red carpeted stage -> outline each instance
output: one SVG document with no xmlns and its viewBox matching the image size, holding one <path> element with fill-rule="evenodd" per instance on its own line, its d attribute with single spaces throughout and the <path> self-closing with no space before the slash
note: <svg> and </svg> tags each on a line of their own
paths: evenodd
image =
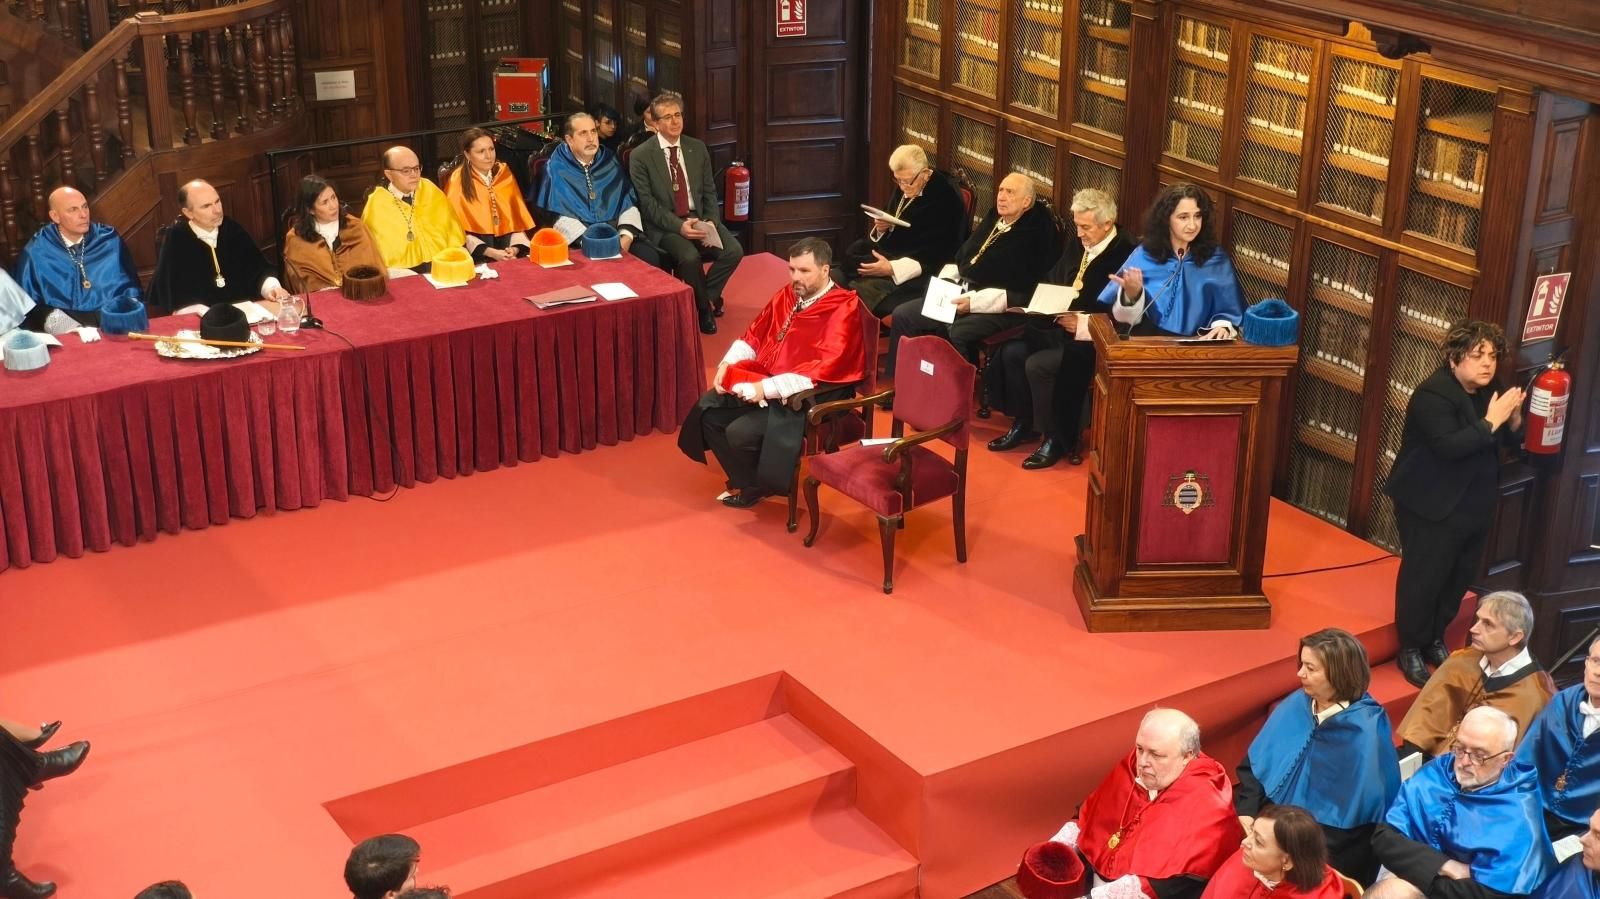
<svg viewBox="0 0 1600 899">
<path fill-rule="evenodd" d="M 1271 630 L 1227 633 L 1087 634 L 1071 595 L 1072 541 L 1083 523 L 1083 469 L 1020 470 L 1021 453 L 972 452 L 968 564 L 954 562 L 948 504 L 915 511 L 900 541 L 895 594 L 883 596 L 875 520 L 826 492 L 823 530 L 812 550 L 784 529 L 780 502 L 740 512 L 716 504 L 720 474 L 685 461 L 667 434 L 401 491 L 388 504 L 353 499 L 0 574 L 0 716 L 66 719 L 62 737 L 95 743 L 84 769 L 29 796 L 16 857 L 31 878 L 60 880 L 65 897 L 123 897 L 158 879 L 184 878 L 200 897 L 340 896 L 342 863 L 353 842 L 378 831 L 407 830 L 423 842 L 422 882 L 450 884 L 458 897 L 615 896 L 958 897 L 1008 876 L 1023 846 L 1052 832 L 1107 766 L 1130 748 L 1135 721 L 1153 703 L 1178 705 L 1202 721 L 1210 750 L 1232 764 L 1269 704 L 1293 686 L 1296 637 L 1329 624 L 1359 633 L 1378 662 L 1394 655 L 1391 603 L 1395 562 L 1268 580 L 1274 612 Z M 1283 504 L 1273 504 L 1266 570 L 1288 572 L 1370 560 L 1382 551 Z M 749 257 L 734 280 L 722 334 L 705 340 L 712 363 L 785 275 L 781 260 Z M 1373 686 L 1382 701 L 1411 694 L 1389 665 Z M 999 416 L 976 433 L 984 441 L 1004 426 Z"/>
</svg>

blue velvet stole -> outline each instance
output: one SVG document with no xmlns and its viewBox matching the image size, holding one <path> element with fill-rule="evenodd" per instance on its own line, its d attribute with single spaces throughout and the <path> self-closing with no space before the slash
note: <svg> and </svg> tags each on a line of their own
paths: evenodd
<svg viewBox="0 0 1600 899">
<path fill-rule="evenodd" d="M 1585 868 L 1580 855 L 1568 859 L 1535 895 L 1535 899 L 1600 899 L 1600 875 Z"/>
<path fill-rule="evenodd" d="M 1348 829 L 1379 822 L 1399 791 L 1400 777 L 1387 712 L 1368 693 L 1318 726 L 1309 695 L 1298 689 L 1276 707 L 1248 750 L 1249 766 L 1272 803 L 1302 806 L 1325 826 Z"/>
<path fill-rule="evenodd" d="M 1578 705 L 1588 697 L 1584 685 L 1579 683 L 1556 694 L 1530 727 L 1519 747 L 1513 765 L 1534 770 L 1545 807 L 1560 818 L 1587 826 L 1588 820 L 1600 806 L 1600 730 L 1585 740 L 1582 735 L 1583 718 Z"/>
<path fill-rule="evenodd" d="M 1495 783 L 1474 791 L 1460 790 L 1453 769 L 1454 754 L 1448 752 L 1432 760 L 1406 783 L 1384 821 L 1411 840 L 1431 846 L 1446 856 L 1470 866 L 1473 880 L 1494 890 L 1514 894 L 1529 894 L 1552 875 L 1555 865 L 1545 826 L 1539 792 L 1529 769 L 1509 764 Z"/>
<path fill-rule="evenodd" d="M 54 224 L 45 225 L 27 243 L 19 257 L 17 279 L 25 290 L 38 301 L 62 310 L 98 312 L 113 300 L 126 295 L 142 300 L 142 293 L 131 256 L 124 242 L 112 227 L 101 223 L 92 223 L 82 243 L 84 271 L 80 272 L 63 243 L 58 226 Z M 82 284 L 86 273 L 92 287 L 85 289 Z"/>
<path fill-rule="evenodd" d="M 612 152 L 602 145 L 589 169 L 594 191 L 594 199 L 590 200 L 590 191 L 582 167 L 564 143 L 557 147 L 547 163 L 536 201 L 539 208 L 576 219 L 586 225 L 603 222 L 615 225 L 619 216 L 636 203 L 631 182 Z"/>
<path fill-rule="evenodd" d="M 1139 244 L 1118 271 L 1139 268 L 1144 275 L 1144 290 L 1151 303 L 1145 314 L 1162 332 L 1183 336 L 1191 336 L 1208 327 L 1219 317 L 1239 326 L 1243 316 L 1242 293 L 1232 263 L 1222 248 L 1217 248 L 1203 265 L 1196 264 L 1191 256 L 1169 258 L 1166 262 L 1157 262 Z M 1112 280 L 1100 294 L 1100 303 L 1110 305 L 1117 301 L 1118 285 Z"/>
</svg>

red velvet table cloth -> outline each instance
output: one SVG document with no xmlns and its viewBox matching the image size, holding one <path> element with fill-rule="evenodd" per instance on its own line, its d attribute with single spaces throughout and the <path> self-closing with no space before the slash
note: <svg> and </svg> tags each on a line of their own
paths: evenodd
<svg viewBox="0 0 1600 899">
<path fill-rule="evenodd" d="M 502 278 L 439 291 L 420 278 L 397 279 L 384 299 L 355 304 L 330 291 L 313 296 L 314 309 L 330 330 L 273 335 L 269 341 L 306 345 L 306 352 L 264 352 L 229 361 L 179 361 L 158 357 L 151 343 L 111 339 L 87 345 L 68 334 L 46 368 L 24 374 L 0 369 L 0 570 L 67 556 L 252 516 L 260 509 L 298 509 L 322 502 L 579 450 L 677 426 L 704 387 L 704 371 L 691 293 L 681 282 L 633 259 L 592 263 L 575 254 L 571 267 L 543 270 L 525 261 L 498 264 Z M 539 310 L 521 297 L 563 286 L 623 281 L 641 297 Z M 199 327 L 196 316 L 155 319 L 155 333 Z"/>
</svg>

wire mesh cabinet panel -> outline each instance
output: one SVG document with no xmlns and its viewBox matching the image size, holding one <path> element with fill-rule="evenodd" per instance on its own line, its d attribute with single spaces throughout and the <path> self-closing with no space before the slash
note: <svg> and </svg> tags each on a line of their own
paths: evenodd
<svg viewBox="0 0 1600 899">
<path fill-rule="evenodd" d="M 620 108 L 622 115 L 630 115 L 635 103 L 651 98 L 646 7 L 641 3 L 623 0 L 623 60 L 624 106 Z"/>
<path fill-rule="evenodd" d="M 580 0 L 562 0 L 560 16 L 564 65 L 561 72 L 557 89 L 562 97 L 562 104 L 571 109 L 583 108 L 586 104 L 586 86 L 584 82 L 587 71 L 584 26 L 585 15 Z"/>
<path fill-rule="evenodd" d="M 1099 189 L 1115 200 L 1119 197 L 1121 185 L 1121 168 L 1073 153 L 1069 160 L 1070 189 L 1072 193 L 1085 189 Z M 1130 233 L 1130 239 L 1136 239 L 1138 234 L 1128 231 L 1131 227 L 1135 232 L 1138 226 L 1132 222 L 1136 221 L 1137 211 L 1131 215 L 1125 210 L 1119 213 L 1119 220 L 1126 223 L 1122 227 L 1125 233 Z M 1063 194 L 1063 207 L 1068 205 L 1070 194 Z"/>
<path fill-rule="evenodd" d="M 1166 153 L 1212 170 L 1219 168 L 1227 103 L 1232 39 L 1232 32 L 1227 26 L 1188 16 L 1178 16 L 1175 30 L 1167 124 L 1164 149 Z"/>
<path fill-rule="evenodd" d="M 1064 0 L 1009 0 L 1014 4 L 1009 15 L 1012 25 L 1009 55 L 1011 59 L 1010 102 L 1014 105 L 1053 119 L 1059 114 L 1062 61 L 1065 46 L 1063 29 Z"/>
<path fill-rule="evenodd" d="M 424 7 L 428 26 L 425 37 L 429 74 L 428 88 L 431 126 L 438 127 L 464 126 L 474 121 L 473 86 L 470 74 L 467 11 L 462 0 L 428 0 Z"/>
<path fill-rule="evenodd" d="M 1008 139 L 1008 171 L 1024 174 L 1033 181 L 1038 195 L 1049 200 L 1057 207 L 1057 212 L 1065 213 L 1056 191 L 1056 154 L 1054 145 L 1044 143 L 1016 134 L 1009 134 Z"/>
<path fill-rule="evenodd" d="M 1315 55 L 1311 46 L 1285 38 L 1262 34 L 1251 35 L 1243 114 L 1244 118 L 1236 177 L 1292 195 L 1298 193 L 1311 71 Z"/>
<path fill-rule="evenodd" d="M 898 144 L 915 144 L 921 146 L 927 153 L 930 159 L 936 159 L 938 154 L 939 108 L 933 103 L 900 92 L 895 99 L 895 132 Z"/>
<path fill-rule="evenodd" d="M 956 0 L 955 21 L 956 25 L 953 84 L 989 98 L 998 98 L 998 66 L 1000 42 L 1000 0 Z"/>
<path fill-rule="evenodd" d="M 1125 132 L 1128 81 L 1130 70 L 1130 38 L 1131 8 L 1125 0 L 1079 0 L 1076 108 L 1073 120 L 1082 126 L 1120 138 Z"/>
<path fill-rule="evenodd" d="M 617 86 L 620 79 L 618 64 L 615 12 L 612 0 L 590 0 L 593 45 L 591 73 L 594 82 L 592 96 L 608 104 L 615 103 L 617 98 Z"/>
<path fill-rule="evenodd" d="M 1494 93 L 1424 75 L 1420 84 L 1415 162 L 1407 203 L 1406 230 L 1468 252 L 1476 252 L 1495 101 Z"/>
<path fill-rule="evenodd" d="M 1384 220 L 1384 205 L 1394 141 L 1394 124 L 1400 84 L 1400 71 L 1395 67 L 1335 52 L 1331 59 L 1328 103 L 1324 130 L 1323 163 L 1318 190 L 1318 203 L 1379 224 Z"/>
<path fill-rule="evenodd" d="M 901 25 L 901 39 L 898 65 L 936 79 L 940 76 L 941 46 L 942 0 L 907 0 L 905 7 L 905 17 Z"/>
<path fill-rule="evenodd" d="M 963 170 L 973 186 L 975 198 L 973 224 L 977 224 L 985 214 L 994 207 L 996 181 L 995 160 L 997 138 L 995 126 L 960 115 L 953 115 L 952 120 L 954 164 Z"/>
<path fill-rule="evenodd" d="M 657 45 L 657 92 L 670 91 L 683 92 L 683 41 L 682 22 L 678 15 L 658 10 L 657 15 L 658 32 Z"/>
<path fill-rule="evenodd" d="M 1268 298 L 1286 299 L 1289 295 L 1290 266 L 1294 248 L 1294 231 L 1290 228 L 1247 211 L 1235 207 L 1232 214 L 1232 257 L 1247 306 Z"/>
</svg>

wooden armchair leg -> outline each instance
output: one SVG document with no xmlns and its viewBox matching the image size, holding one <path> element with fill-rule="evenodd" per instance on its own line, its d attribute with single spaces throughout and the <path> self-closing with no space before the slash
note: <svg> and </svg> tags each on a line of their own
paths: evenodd
<svg viewBox="0 0 1600 899">
<path fill-rule="evenodd" d="M 815 478 L 808 476 L 805 480 L 805 492 L 808 512 L 810 519 L 810 527 L 808 533 L 803 540 L 803 545 L 810 548 L 816 539 L 820 522 L 820 510 L 818 498 L 818 489 L 820 482 Z"/>
<path fill-rule="evenodd" d="M 967 552 L 965 526 L 965 519 L 964 484 L 953 496 L 952 514 L 956 549 L 956 556 L 959 563 L 965 563 L 967 559 Z"/>
<path fill-rule="evenodd" d="M 893 587 L 893 576 L 894 548 L 896 529 L 903 524 L 903 515 L 892 518 L 879 517 L 880 532 L 884 566 L 884 572 L 883 593 L 892 595 Z"/>
</svg>

